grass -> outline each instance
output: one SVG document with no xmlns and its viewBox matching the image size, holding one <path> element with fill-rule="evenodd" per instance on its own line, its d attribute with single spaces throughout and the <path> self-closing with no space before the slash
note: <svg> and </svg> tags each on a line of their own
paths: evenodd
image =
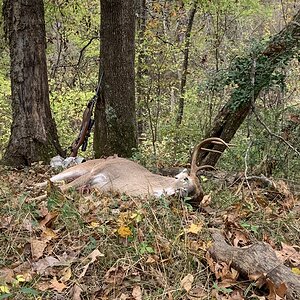
<svg viewBox="0 0 300 300">
<path fill-rule="evenodd" d="M 299 226 L 299 215 L 291 208 L 285 208 L 283 196 L 270 199 L 263 189 L 244 187 L 242 193 L 239 185 L 225 186 L 220 187 L 220 183 L 208 180 L 203 183 L 206 192 L 212 195 L 212 202 L 201 211 L 192 211 L 188 205 L 176 198 L 140 199 L 117 194 L 102 194 L 96 191 L 85 193 L 73 191 L 63 194 L 56 187 L 48 186 L 45 191 L 33 186 L 49 177 L 52 171 L 41 165 L 36 165 L 32 168 L 21 171 L 2 168 L 0 172 L 0 292 L 0 299 L 76 299 L 74 294 L 79 286 L 81 299 L 215 299 L 216 293 L 225 294 L 232 291 L 219 288 L 219 283 L 214 273 L 210 271 L 206 261 L 206 251 L 211 244 L 210 227 L 224 229 L 228 232 L 241 231 L 248 237 L 247 243 L 268 239 L 278 248 L 281 241 L 291 245 L 300 243 Z M 188 294 L 181 281 L 190 273 L 193 277 L 192 286 Z M 57 262 L 45 267 L 46 260 Z M 98 251 L 104 255 L 91 258 Z M 196 231 L 191 230 L 191 225 L 195 225 Z M 192 298 L 192 293 L 199 298 Z"/>
</svg>

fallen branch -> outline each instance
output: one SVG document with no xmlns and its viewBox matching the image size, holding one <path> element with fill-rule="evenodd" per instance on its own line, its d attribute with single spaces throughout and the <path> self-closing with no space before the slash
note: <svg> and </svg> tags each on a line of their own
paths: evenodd
<svg viewBox="0 0 300 300">
<path fill-rule="evenodd" d="M 255 274 L 261 274 L 273 282 L 276 287 L 285 284 L 287 288 L 286 295 L 287 300 L 300 300 L 300 276 L 295 274 L 287 267 L 280 262 L 271 246 L 266 243 L 258 242 L 248 247 L 240 248 L 234 247 L 227 244 L 223 235 L 217 230 L 212 230 L 212 237 L 214 241 L 213 245 L 209 250 L 210 255 L 216 260 L 229 264 L 241 274 L 248 277 Z"/>
</svg>

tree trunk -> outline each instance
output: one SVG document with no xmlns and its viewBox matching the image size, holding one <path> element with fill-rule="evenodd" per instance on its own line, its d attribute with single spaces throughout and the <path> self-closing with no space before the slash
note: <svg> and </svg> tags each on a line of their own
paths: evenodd
<svg viewBox="0 0 300 300">
<path fill-rule="evenodd" d="M 272 78 L 273 71 L 281 64 L 286 64 L 293 56 L 299 48 L 300 38 L 300 12 L 299 10 L 291 22 L 280 32 L 274 36 L 264 49 L 254 51 L 247 57 L 237 59 L 234 66 L 229 72 L 228 77 L 231 83 L 237 86 L 232 93 L 229 101 L 221 110 L 216 117 L 214 121 L 213 126 L 205 137 L 219 137 L 228 143 L 232 138 L 250 111 L 261 90 L 269 85 Z M 208 164 L 214 166 L 217 162 L 221 154 L 213 152 L 208 152 L 198 158 L 199 165 L 204 165 Z M 219 145 L 214 147 L 215 150 L 224 150 L 223 146 Z"/>
<path fill-rule="evenodd" d="M 44 13 L 43 0 L 15 0 L 13 1 L 5 0 L 3 6 L 3 11 L 5 22 L 5 31 L 9 41 L 11 64 L 11 80 L 13 123 L 12 123 L 10 140 L 3 159 L 3 163 L 14 166 L 20 166 L 29 165 L 35 161 L 49 161 L 50 158 L 58 153 L 62 155 L 62 150 L 59 144 L 55 123 L 51 115 L 49 97 L 47 71 L 45 48 L 46 50 Z"/>
<path fill-rule="evenodd" d="M 134 1 L 128 0 L 101 0 L 101 23 L 100 34 L 101 38 L 100 49 L 100 73 L 104 71 L 104 82 L 100 99 L 97 103 L 95 111 L 95 122 L 94 149 L 96 157 L 107 156 L 115 154 L 125 157 L 130 157 L 132 154 L 132 149 L 136 147 L 135 93 L 134 74 L 134 52 L 135 18 Z"/>
<path fill-rule="evenodd" d="M 180 90 L 180 96 L 179 100 L 177 116 L 176 121 L 176 126 L 180 126 L 182 122 L 184 109 L 184 100 L 185 96 L 186 86 L 188 67 L 189 56 L 190 42 L 190 37 L 194 19 L 197 7 L 197 1 L 193 1 L 193 6 L 189 12 L 189 16 L 188 23 L 185 35 L 184 56 L 181 75 Z"/>
<path fill-rule="evenodd" d="M 136 70 L 136 79 L 137 113 L 137 133 L 139 140 L 144 132 L 145 134 L 146 126 L 144 116 L 146 112 L 143 101 L 143 89 L 145 88 L 143 82 L 143 76 L 145 73 L 146 68 L 145 67 L 145 60 L 146 56 L 144 48 L 146 25 L 147 13 L 146 0 L 139 0 L 137 4 L 138 21 L 137 24 L 137 40 L 139 48 L 140 48 L 138 53 Z"/>
</svg>

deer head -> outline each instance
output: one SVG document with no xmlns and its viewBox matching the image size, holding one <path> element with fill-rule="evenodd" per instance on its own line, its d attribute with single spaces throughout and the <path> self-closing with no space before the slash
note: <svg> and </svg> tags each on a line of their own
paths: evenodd
<svg viewBox="0 0 300 300">
<path fill-rule="evenodd" d="M 228 148 L 228 146 L 222 139 L 216 138 L 207 138 L 196 146 L 192 155 L 191 170 L 189 175 L 187 168 L 173 178 L 154 174 L 140 165 L 132 161 L 122 158 L 114 157 L 110 157 L 106 159 L 97 159 L 88 161 L 70 168 L 49 179 L 53 182 L 64 180 L 72 181 L 60 188 L 65 191 L 71 187 L 76 188 L 82 187 L 88 185 L 96 188 L 104 192 L 113 190 L 133 196 L 143 196 L 152 195 L 159 198 L 162 194 L 169 195 L 179 194 L 181 197 L 190 196 L 193 200 L 190 202 L 199 205 L 204 195 L 197 174 L 198 171 L 206 168 L 214 168 L 206 165 L 202 166 L 197 166 L 197 159 L 202 151 L 220 151 L 204 147 L 208 145 L 221 144 Z"/>
</svg>

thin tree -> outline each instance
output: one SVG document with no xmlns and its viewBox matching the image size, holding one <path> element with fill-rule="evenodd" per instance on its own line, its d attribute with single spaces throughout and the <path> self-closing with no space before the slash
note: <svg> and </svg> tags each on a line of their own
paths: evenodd
<svg viewBox="0 0 300 300">
<path fill-rule="evenodd" d="M 182 65 L 181 78 L 179 92 L 180 90 L 180 96 L 178 106 L 178 110 L 176 118 L 176 126 L 180 126 L 182 122 L 184 109 L 184 104 L 186 87 L 188 68 L 189 59 L 190 41 L 191 34 L 194 18 L 196 12 L 197 6 L 197 1 L 195 0 L 192 5 L 192 7 L 189 12 L 188 22 L 185 34 L 184 51 L 184 57 Z"/>
<path fill-rule="evenodd" d="M 29 165 L 35 161 L 48 161 L 50 157 L 62 152 L 58 139 L 55 123 L 51 115 L 49 99 L 47 71 L 45 51 L 46 47 L 44 13 L 43 0 L 4 0 L 3 7 L 3 11 L 5 26 L 5 32 L 9 42 L 11 65 L 10 75 L 11 79 L 12 104 L 13 120 L 11 128 L 11 134 L 7 148 L 3 158 L 3 163 L 15 166 L 20 166 Z"/>
<path fill-rule="evenodd" d="M 237 87 L 233 91 L 229 100 L 218 113 L 214 121 L 211 129 L 207 132 L 206 137 L 219 137 L 228 142 L 231 140 L 251 110 L 261 90 L 269 85 L 272 80 L 273 73 L 277 67 L 283 64 L 287 64 L 299 50 L 300 44 L 300 11 L 293 17 L 293 18 L 278 34 L 274 35 L 266 45 L 257 47 L 247 56 L 236 60 L 228 74 L 228 81 Z M 199 164 L 204 165 L 208 164 L 214 166 L 217 162 L 221 154 L 217 152 L 210 152 L 198 158 Z M 220 144 L 213 149 L 221 151 L 225 149 Z"/>
<path fill-rule="evenodd" d="M 135 50 L 134 42 L 135 36 L 135 16 L 134 1 L 130 0 L 101 0 L 101 14 L 100 37 L 101 41 L 100 46 L 100 75 L 103 71 L 103 84 L 100 99 L 96 104 L 95 115 L 94 149 L 96 157 L 106 156 L 116 154 L 125 157 L 130 157 L 132 154 L 132 149 L 137 147 L 136 136 L 135 92 L 135 72 L 134 68 Z"/>
</svg>

